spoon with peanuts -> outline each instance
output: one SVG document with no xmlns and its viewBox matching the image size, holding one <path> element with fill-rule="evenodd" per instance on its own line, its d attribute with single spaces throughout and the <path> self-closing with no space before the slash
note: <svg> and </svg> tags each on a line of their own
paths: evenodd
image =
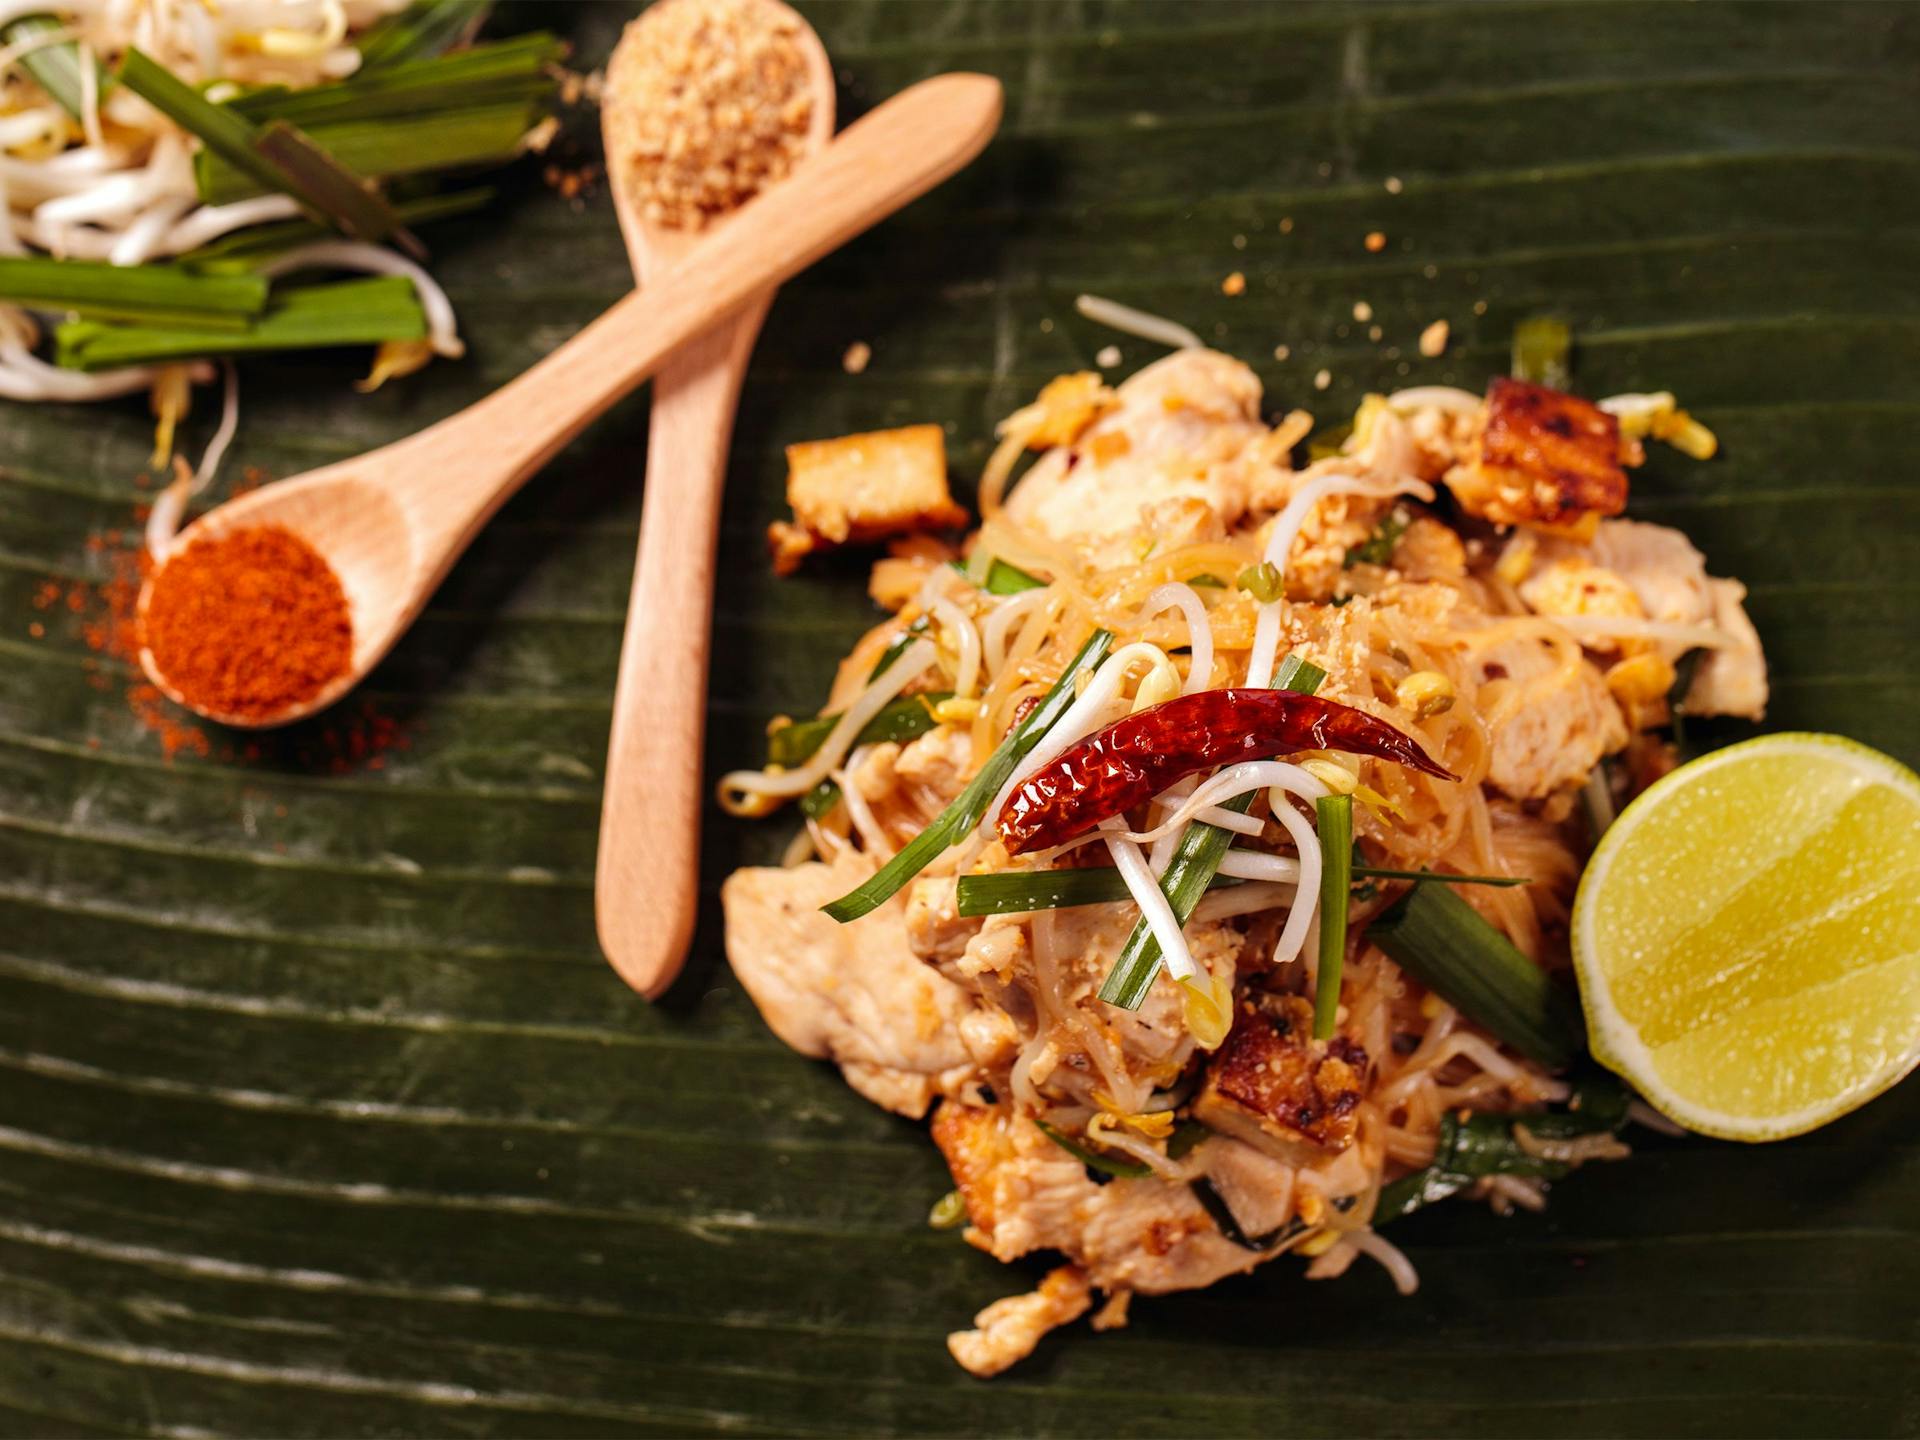
<svg viewBox="0 0 1920 1440">
<path fill-rule="evenodd" d="M 211 720 L 252 728 L 282 725 L 315 713 L 358 684 L 413 622 L 461 553 L 504 502 L 588 425 L 657 371 L 682 346 L 751 305 L 769 290 L 947 178 L 979 153 L 996 128 L 1001 110 L 1001 86 L 990 77 L 956 72 L 918 83 L 879 106 L 675 261 L 666 257 L 644 292 L 629 295 L 503 388 L 425 430 L 372 452 L 255 491 L 212 509 L 184 530 L 141 590 L 140 612 L 147 615 L 173 568 L 200 543 L 262 530 L 288 533 L 330 566 L 343 590 L 352 632 L 346 667 L 274 711 L 222 712 L 171 680 L 145 636 L 140 659 L 149 677 L 168 697 Z"/>
<path fill-rule="evenodd" d="M 640 546 L 626 623 L 605 776 L 595 888 L 596 923 L 603 952 L 627 984 L 650 997 L 664 991 L 680 971 L 695 927 L 707 668 L 720 506 L 735 408 L 748 360 L 773 295 L 770 288 L 675 355 L 654 378 Z M 729 191 L 779 181 L 790 164 L 822 149 L 833 137 L 835 101 L 829 57 L 813 29 L 779 0 L 662 0 L 629 25 L 610 62 L 602 116 L 610 183 L 637 280 L 648 285 L 710 241 L 708 219 L 736 223 L 697 207 L 731 208 Z M 662 129 L 673 123 L 676 99 L 683 107 L 710 101 L 746 112 L 750 123 L 723 130 L 693 126 L 676 164 L 660 160 Z M 681 64 L 688 32 L 702 22 L 723 31 L 739 64 L 687 74 Z"/>
</svg>

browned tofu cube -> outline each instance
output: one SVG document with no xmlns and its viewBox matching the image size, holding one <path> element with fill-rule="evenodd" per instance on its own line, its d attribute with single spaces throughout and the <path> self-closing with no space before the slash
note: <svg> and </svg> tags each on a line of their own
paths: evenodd
<svg viewBox="0 0 1920 1440">
<path fill-rule="evenodd" d="M 1313 1006 L 1299 996 L 1244 996 L 1230 1034 L 1209 1065 L 1205 1087 L 1193 1107 L 1194 1117 L 1208 1126 L 1288 1159 L 1301 1159 L 1312 1152 L 1301 1147 L 1342 1150 L 1354 1139 L 1367 1059 L 1363 1049 L 1341 1036 L 1319 1046 L 1312 1038 Z"/>
<path fill-rule="evenodd" d="M 776 572 L 788 574 L 813 550 L 910 531 L 959 527 L 966 523 L 967 513 L 953 502 L 948 487 L 942 427 L 928 424 L 789 445 L 787 495 L 795 523 L 777 522 L 768 531 Z"/>
<path fill-rule="evenodd" d="M 1622 463 L 1618 420 L 1587 401 L 1543 386 L 1497 377 L 1489 386 L 1484 421 L 1465 462 L 1447 475 L 1446 481 L 1464 511 L 1497 523 L 1579 532 L 1596 525 L 1599 517 L 1620 514 L 1626 505 L 1628 482 Z"/>
</svg>

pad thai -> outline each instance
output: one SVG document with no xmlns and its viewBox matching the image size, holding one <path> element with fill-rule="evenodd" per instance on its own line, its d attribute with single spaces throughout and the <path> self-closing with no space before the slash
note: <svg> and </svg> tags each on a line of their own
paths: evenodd
<svg viewBox="0 0 1920 1440">
<path fill-rule="evenodd" d="M 873 567 L 871 595 L 889 614 L 845 656 L 818 718 L 775 722 L 768 766 L 725 776 L 722 804 L 753 816 L 796 801 L 806 820 L 783 866 L 740 869 L 724 885 L 729 960 L 774 1032 L 800 1052 L 833 1060 L 860 1095 L 904 1116 L 926 1116 L 958 1188 L 933 1214 L 1002 1262 L 1043 1251 L 1063 1258 L 1035 1290 L 996 1302 L 948 1341 L 959 1364 L 987 1376 L 1027 1355 L 1045 1332 L 1092 1310 L 1097 1329 L 1124 1324 L 1131 1296 L 1203 1287 L 1291 1251 L 1323 1279 L 1367 1256 L 1411 1292 L 1417 1276 L 1387 1232 L 1395 1218 L 1450 1195 L 1537 1210 L 1550 1182 L 1583 1163 L 1623 1155 L 1622 1128 L 1655 1117 L 1614 1082 L 1582 1071 L 1579 1009 L 1566 982 L 1568 909 L 1587 851 L 1612 810 L 1673 766 L 1675 714 L 1760 716 L 1767 698 L 1766 666 L 1737 581 L 1716 577 L 1680 532 L 1619 517 L 1649 438 L 1707 455 L 1714 440 L 1665 394 L 1590 401 L 1528 379 L 1496 379 L 1484 395 L 1438 386 L 1367 397 L 1347 432 L 1310 443 L 1309 415 L 1262 419 L 1262 384 L 1239 360 L 1189 345 L 1112 387 L 1093 372 L 1062 377 L 1004 422 L 979 487 L 980 527 L 961 545 L 908 537 Z"/>
</svg>

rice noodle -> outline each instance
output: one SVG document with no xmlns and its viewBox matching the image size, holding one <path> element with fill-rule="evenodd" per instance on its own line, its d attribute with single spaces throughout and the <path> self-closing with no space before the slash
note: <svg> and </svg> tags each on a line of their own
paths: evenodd
<svg viewBox="0 0 1920 1440">
<path fill-rule="evenodd" d="M 1546 616 L 1553 624 L 1578 637 L 1619 638 L 1642 638 L 1691 647 L 1720 648 L 1736 647 L 1739 642 L 1729 633 L 1711 625 L 1692 625 L 1650 620 L 1629 616 L 1612 616 L 1585 614 Z"/>
<path fill-rule="evenodd" d="M 953 601 L 944 597 L 936 597 L 929 601 L 927 608 L 940 623 L 946 635 L 951 639 L 957 654 L 953 686 L 954 695 L 959 698 L 972 698 L 977 684 L 982 660 L 982 640 L 975 623 Z"/>
<path fill-rule="evenodd" d="M 1178 609 L 1186 621 L 1190 656 L 1189 674 L 1182 688 L 1182 694 L 1190 695 L 1210 687 L 1213 665 L 1213 645 L 1211 627 L 1205 606 L 1197 592 L 1187 583 L 1171 582 L 1158 587 L 1149 594 L 1139 616 L 1141 622 L 1167 609 Z"/>
<path fill-rule="evenodd" d="M 1009 633 L 1016 625 L 1024 626 L 1034 613 L 1049 603 L 1050 591 L 1046 588 L 1037 588 L 1020 592 L 1001 601 L 983 623 L 981 629 L 983 663 L 988 676 L 998 675 L 1006 662 Z"/>
<path fill-rule="evenodd" d="M 1274 520 L 1263 558 L 1284 579 L 1292 549 L 1308 516 L 1321 500 L 1336 495 L 1357 495 L 1385 499 L 1407 493 L 1429 501 L 1434 493 L 1426 483 L 1407 475 L 1381 479 L 1329 472 L 1307 480 Z M 1248 660 L 1246 684 L 1250 689 L 1268 687 L 1278 655 L 1282 608 L 1286 602 L 1283 595 L 1260 606 L 1253 646 Z"/>
<path fill-rule="evenodd" d="M 866 852 L 883 861 L 893 856 L 894 848 L 854 778 L 870 752 L 871 746 L 859 746 L 850 752 L 844 767 L 829 772 L 829 776 L 840 789 L 842 801 Z"/>
</svg>

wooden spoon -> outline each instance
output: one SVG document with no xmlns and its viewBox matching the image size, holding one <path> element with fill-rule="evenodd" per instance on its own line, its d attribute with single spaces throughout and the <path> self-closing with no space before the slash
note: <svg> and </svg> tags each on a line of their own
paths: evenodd
<svg viewBox="0 0 1920 1440">
<path fill-rule="evenodd" d="M 394 444 L 259 490 L 214 508 L 183 532 L 172 555 L 199 539 L 258 525 L 283 525 L 316 549 L 338 573 L 351 608 L 353 651 L 348 671 L 310 699 L 268 717 L 227 716 L 194 704 L 169 681 L 143 646 L 140 660 L 151 680 L 173 700 L 215 721 L 253 729 L 286 724 L 317 712 L 358 683 L 404 633 L 464 549 L 505 500 L 584 428 L 656 371 L 674 350 L 957 171 L 982 149 L 998 124 L 1002 89 L 992 77 L 959 73 L 924 80 L 875 109 L 664 272 L 643 292 L 628 296 L 513 381 L 462 412 Z M 143 608 L 163 567 L 142 588 Z"/>
<path fill-rule="evenodd" d="M 603 952 L 628 985 L 650 997 L 665 991 L 681 968 L 695 928 L 708 656 L 720 506 L 735 410 L 748 359 L 774 294 L 769 288 L 733 317 L 681 349 L 654 379 L 640 542 L 623 643 L 605 777 L 595 888 L 596 924 Z M 610 68 L 603 118 L 610 185 L 637 280 L 649 284 L 705 243 L 705 234 L 649 225 L 620 150 L 620 53 L 648 42 L 638 20 L 629 25 Z M 807 151 L 815 154 L 831 140 L 836 97 L 828 54 L 811 26 L 778 0 L 762 0 L 796 25 L 811 104 Z"/>
</svg>

